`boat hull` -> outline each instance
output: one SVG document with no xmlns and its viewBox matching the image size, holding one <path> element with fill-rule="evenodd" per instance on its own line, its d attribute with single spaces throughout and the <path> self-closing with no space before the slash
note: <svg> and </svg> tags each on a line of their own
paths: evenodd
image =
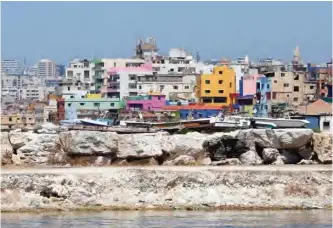
<svg viewBox="0 0 333 228">
<path fill-rule="evenodd" d="M 308 123 L 310 123 L 306 120 L 290 119 L 282 119 L 264 118 L 259 118 L 255 117 L 254 119 L 256 122 L 258 121 L 262 122 L 271 123 L 275 124 L 277 128 L 306 128 Z"/>
</svg>

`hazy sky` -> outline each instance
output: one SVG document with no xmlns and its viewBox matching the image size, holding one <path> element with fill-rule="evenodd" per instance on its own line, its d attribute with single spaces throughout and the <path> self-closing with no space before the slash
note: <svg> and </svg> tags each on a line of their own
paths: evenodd
<svg viewBox="0 0 333 228">
<path fill-rule="evenodd" d="M 166 54 L 170 47 L 183 47 L 190 51 L 199 52 L 202 59 L 221 59 L 221 57 L 237 58 L 248 54 L 250 59 L 273 57 L 291 60 L 294 46 L 299 45 L 303 59 L 308 62 L 325 62 L 331 59 L 332 53 L 332 2 L 1 2 L 1 10 L 2 58 L 26 58 L 28 64 L 32 64 L 41 58 L 50 58 L 60 63 L 66 64 L 71 58 L 110 57 L 132 57 L 136 41 L 140 37 L 151 36 L 155 37 L 161 53 Z"/>
</svg>

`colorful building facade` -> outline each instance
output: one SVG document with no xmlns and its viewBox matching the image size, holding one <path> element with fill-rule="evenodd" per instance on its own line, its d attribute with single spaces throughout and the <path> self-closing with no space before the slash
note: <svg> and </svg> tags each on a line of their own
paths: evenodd
<svg viewBox="0 0 333 228">
<path fill-rule="evenodd" d="M 126 110 L 138 110 L 147 111 L 160 110 L 164 107 L 165 103 L 165 95 L 141 95 L 137 96 L 131 96 L 126 98 Z"/>
<path fill-rule="evenodd" d="M 199 99 L 199 102 L 205 104 L 212 104 L 216 105 L 216 104 L 228 106 L 235 103 L 235 99 L 232 95 L 236 94 L 236 82 L 235 71 L 231 68 L 227 66 L 218 66 L 213 69 L 212 74 L 204 74 L 197 77 L 197 83 L 196 94 Z"/>
</svg>

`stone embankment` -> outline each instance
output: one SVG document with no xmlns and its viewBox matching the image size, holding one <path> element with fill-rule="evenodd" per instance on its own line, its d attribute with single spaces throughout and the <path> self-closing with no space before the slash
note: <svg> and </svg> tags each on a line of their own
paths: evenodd
<svg viewBox="0 0 333 228">
<path fill-rule="evenodd" d="M 34 131 L 23 132 L 19 130 L 1 133 L 1 159 L 2 165 L 16 165 L 21 167 L 30 166 L 63 166 L 120 165 L 248 165 L 273 164 L 271 165 L 290 164 L 332 164 L 332 135 L 315 133 L 309 129 L 279 129 L 275 130 L 261 129 L 255 129 L 241 130 L 228 133 L 217 133 L 210 135 L 195 132 L 185 134 L 173 135 L 163 132 L 148 134 L 119 134 L 112 132 L 68 131 L 59 131 L 57 126 L 48 124 L 39 129 Z"/>
<path fill-rule="evenodd" d="M 165 166 L 143 167 L 100 167 L 29 169 L 4 169 L 1 175 L 1 211 L 72 210 L 96 210 L 111 209 L 116 210 L 133 209 L 167 209 L 172 210 L 181 209 L 308 209 L 331 208 L 332 196 L 332 189 L 331 166 L 315 165 L 306 165 L 302 166 L 225 166 L 213 167 L 207 166 L 193 167 Z"/>
</svg>

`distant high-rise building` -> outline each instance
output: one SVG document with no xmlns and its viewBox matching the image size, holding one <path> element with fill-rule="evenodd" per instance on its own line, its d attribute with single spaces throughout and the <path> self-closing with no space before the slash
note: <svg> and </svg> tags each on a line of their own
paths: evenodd
<svg viewBox="0 0 333 228">
<path fill-rule="evenodd" d="M 22 61 L 10 59 L 6 59 L 1 61 L 1 72 L 6 72 L 8 74 L 14 74 L 18 75 L 22 73 L 24 68 Z"/>
<path fill-rule="evenodd" d="M 66 71 L 65 67 L 66 69 L 65 65 L 56 65 L 56 77 L 61 77 L 65 76 L 65 72 Z"/>
<path fill-rule="evenodd" d="M 41 81 L 41 83 L 43 86 L 46 79 L 51 79 L 55 78 L 56 74 L 56 66 L 54 61 L 47 59 L 41 59 L 37 64 L 37 75 L 40 79 Z"/>
</svg>

